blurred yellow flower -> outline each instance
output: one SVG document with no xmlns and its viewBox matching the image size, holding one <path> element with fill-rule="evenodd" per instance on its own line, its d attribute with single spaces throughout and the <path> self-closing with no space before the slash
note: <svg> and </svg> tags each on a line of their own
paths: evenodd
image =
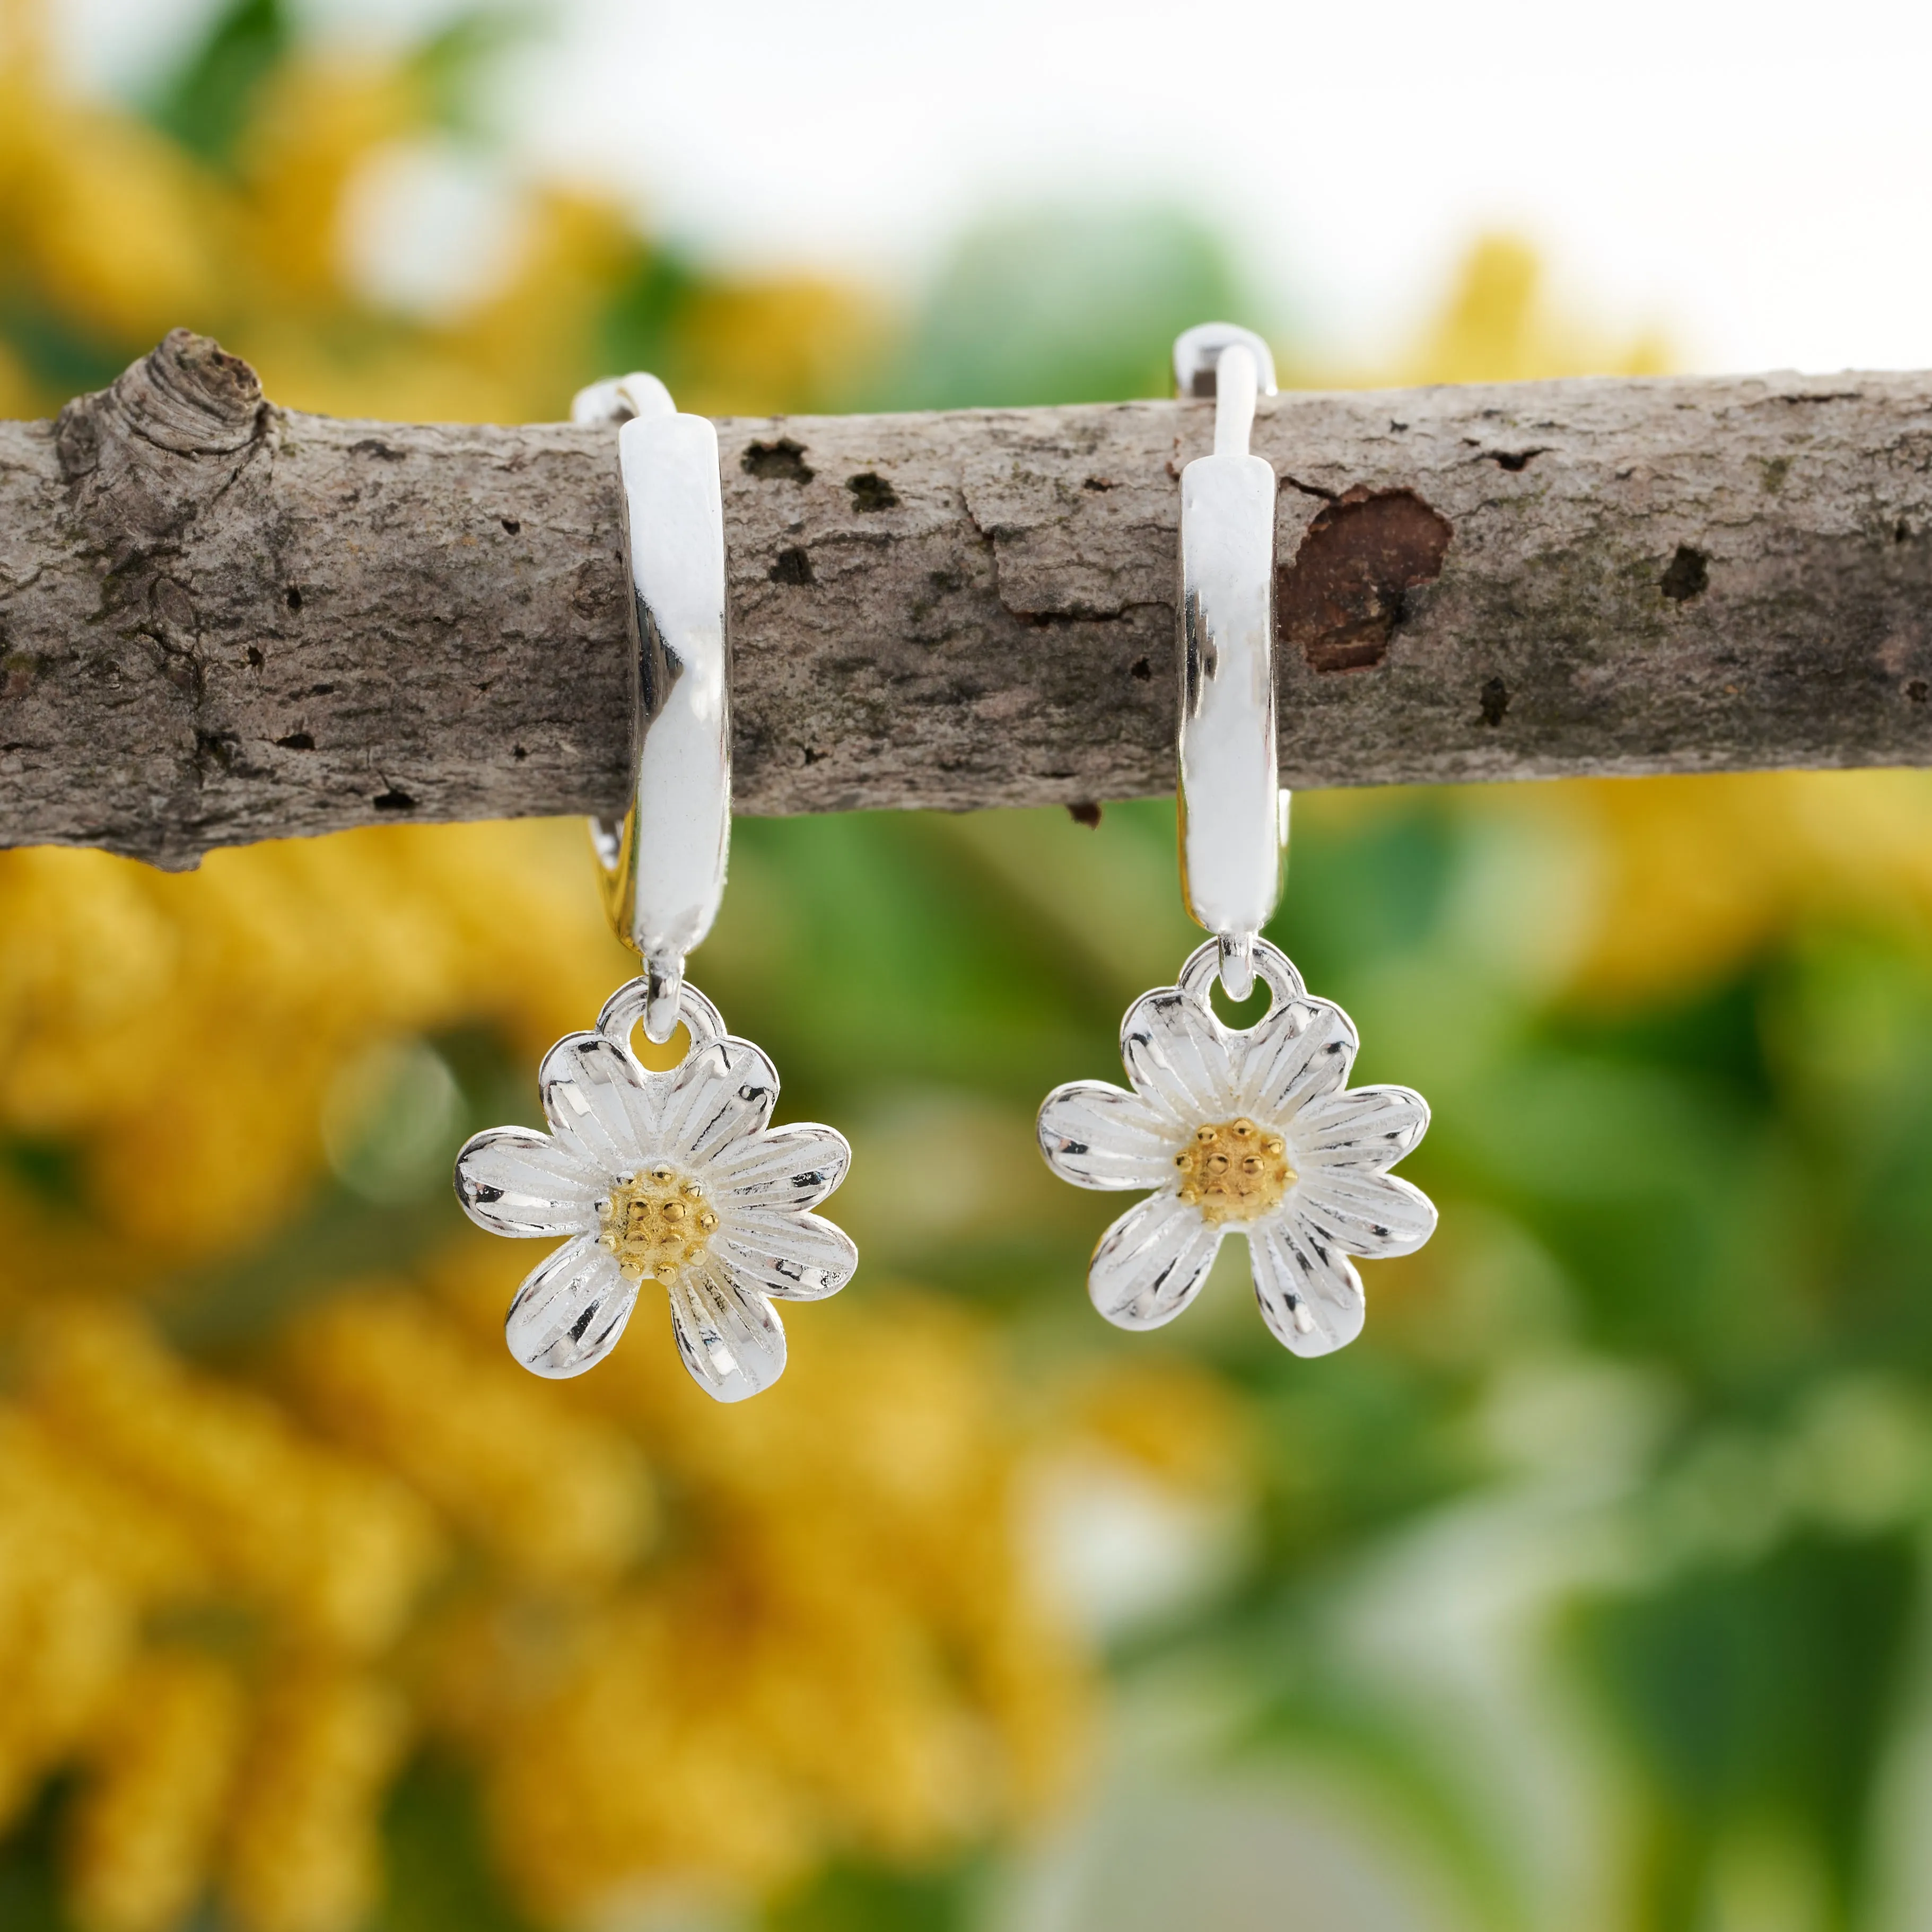
<svg viewBox="0 0 1932 1932">
<path fill-rule="evenodd" d="M 653 1523 L 652 1495 L 644 1460 L 633 1444 L 596 1414 L 520 1369 L 494 1334 L 470 1337 L 432 1304 L 393 1287 L 341 1289 L 290 1328 L 281 1381 L 298 1409 L 332 1438 L 394 1468 L 511 1574 L 540 1584 L 601 1586 L 622 1574 L 647 1546 Z"/>
<path fill-rule="evenodd" d="M 1462 258 L 1447 300 L 1406 358 L 1402 380 L 1418 382 L 1508 382 L 1582 375 L 1648 375 L 1665 373 L 1670 360 L 1667 344 L 1653 331 L 1624 342 L 1616 342 L 1550 304 L 1544 293 L 1544 267 L 1538 250 L 1519 237 L 1498 233 L 1479 238 Z"/>
<path fill-rule="evenodd" d="M 257 1932 L 349 1932 L 364 1922 L 380 1894 L 380 1865 L 376 1819 L 379 1802 L 407 1739 L 406 1712 L 399 1696 L 378 1678 L 340 1665 L 322 1665 L 290 1672 L 264 1698 L 256 1732 L 236 1790 L 228 1829 L 225 1894 L 242 1923 Z"/>
<path fill-rule="evenodd" d="M 0 249 L 8 264 L 7 280 L 48 305 L 82 319 L 96 337 L 159 338 L 182 314 L 202 310 L 214 293 L 217 277 L 209 241 L 224 212 L 192 164 L 172 144 L 124 116 L 66 99 L 50 86 L 42 51 L 15 41 L 0 62 Z"/>
<path fill-rule="evenodd" d="M 24 1337 L 31 1368 L 24 1395 L 31 1412 L 71 1456 L 85 1458 L 154 1507 L 190 1521 L 218 1588 L 262 1606 L 300 1640 L 357 1653 L 382 1649 L 392 1642 L 442 1553 L 434 1521 L 421 1502 L 392 1478 L 306 1442 L 262 1396 L 185 1370 L 131 1310 L 74 1300 L 48 1312 Z"/>
<path fill-rule="evenodd" d="M 750 415 L 836 410 L 868 374 L 890 340 L 890 328 L 877 304 L 845 285 L 807 276 L 788 280 L 726 283 L 700 292 L 683 310 L 667 348 L 664 374 L 683 407 L 701 413 Z"/>
<path fill-rule="evenodd" d="M 1017 1486 L 1031 1442 L 986 1335 L 961 1316 L 916 1298 L 876 1299 L 871 1312 L 852 1318 L 830 1308 L 775 1390 L 722 1418 L 684 1374 L 669 1343 L 621 1351 L 577 1388 L 641 1442 L 678 1504 L 664 1562 L 610 1596 L 511 1618 L 475 1616 L 442 1646 L 430 1708 L 487 1757 L 486 1786 L 498 1843 L 530 1898 L 549 1916 L 574 1916 L 654 1874 L 754 1892 L 800 1874 L 832 1838 L 890 1858 L 928 1855 L 1056 1808 L 1078 1764 L 1088 1691 L 1083 1662 L 1035 1596 L 1019 1550 Z M 438 1294 L 493 1346 L 518 1270 L 480 1242 L 452 1250 L 437 1276 Z"/>
<path fill-rule="evenodd" d="M 459 1019 L 496 1023 L 532 1052 L 598 1005 L 623 958 L 604 930 L 578 827 L 535 823 L 513 826 L 388 832 L 218 852 L 195 875 L 165 875 L 95 854 L 34 849 L 0 854 L 0 922 L 10 938 L 0 958 L 0 1130 L 32 1144 L 75 1150 L 76 1203 L 35 1196 L 16 1173 L 0 1182 L 0 1200 L 20 1233 L 0 1253 L 0 1298 L 59 1274 L 105 1287 L 144 1287 L 194 1258 L 220 1250 L 285 1214 L 314 1180 L 322 1095 L 338 1067 L 359 1046 Z"/>
<path fill-rule="evenodd" d="M 240 1685 L 233 1672 L 207 1655 L 184 1648 L 156 1649 L 142 1658 L 122 1678 L 85 1754 L 86 1781 L 70 1826 L 68 1856 L 74 1914 L 86 1932 L 167 1932 L 194 1907 L 207 1882 L 238 1772 L 244 1714 Z"/>
<path fill-rule="evenodd" d="M 1914 771 L 1789 773 L 1602 782 L 1570 788 L 1565 804 L 1588 828 L 1600 884 L 1589 936 L 1575 973 L 1577 990 L 1590 998 L 1614 1004 L 1693 993 L 1738 968 L 1796 924 L 1823 916 L 1883 930 L 1921 949 L 1932 943 L 1932 776 Z M 1534 809 L 1534 799 L 1510 801 L 1505 809 Z"/>
<path fill-rule="evenodd" d="M 0 1732 L 4 1796 L 16 1807 L 46 1770 L 76 1761 L 86 1774 L 68 1835 L 77 1910 L 106 1932 L 172 1925 L 212 1877 L 254 1932 L 346 1932 L 371 1896 L 375 1814 L 407 1738 L 425 1726 L 478 1766 L 502 1858 L 536 1910 L 560 1921 L 673 1879 L 752 1894 L 801 1874 L 836 1843 L 898 1858 L 962 1846 L 1054 1809 L 1078 1765 L 1088 1693 L 1084 1662 L 1036 1596 L 1020 1550 L 1016 1500 L 1038 1436 L 978 1324 L 914 1298 L 892 1300 L 796 1349 L 786 1381 L 732 1430 L 681 1375 L 670 1351 L 627 1350 L 595 1381 L 552 1387 L 518 1376 L 496 1332 L 512 1279 L 488 1244 L 460 1242 L 423 1278 L 334 1294 L 287 1331 L 266 1384 L 188 1370 L 129 1308 L 80 1302 L 44 1318 L 23 1340 L 34 1372 L 0 1422 L 0 1648 L 10 1688 Z M 652 1545 L 647 1466 L 674 1502 L 662 1555 Z"/>
</svg>

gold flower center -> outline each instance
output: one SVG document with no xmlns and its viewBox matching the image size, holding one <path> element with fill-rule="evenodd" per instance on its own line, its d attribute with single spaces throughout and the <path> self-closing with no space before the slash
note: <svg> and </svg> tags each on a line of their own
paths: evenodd
<svg viewBox="0 0 1932 1932">
<path fill-rule="evenodd" d="M 1280 1135 L 1244 1117 L 1228 1122 L 1200 1126 L 1174 1161 L 1179 1174 L 1179 1199 L 1196 1208 L 1208 1222 L 1254 1220 L 1275 1210 L 1298 1176 L 1286 1156 L 1286 1143 Z"/>
<path fill-rule="evenodd" d="M 719 1221 L 696 1181 L 681 1178 L 672 1168 L 661 1164 L 615 1185 L 602 1210 L 600 1241 L 616 1258 L 621 1270 L 632 1280 L 667 1279 L 701 1256 Z"/>
</svg>

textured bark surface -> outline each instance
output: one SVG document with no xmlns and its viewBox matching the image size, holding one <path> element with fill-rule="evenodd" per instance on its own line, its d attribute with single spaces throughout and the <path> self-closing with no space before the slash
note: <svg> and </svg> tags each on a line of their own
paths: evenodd
<svg viewBox="0 0 1932 1932">
<path fill-rule="evenodd" d="M 247 365 L 180 332 L 113 385 L 46 423 L 0 424 L 0 837 L 94 845 L 180 867 L 212 846 L 355 825 L 608 809 L 620 803 L 628 716 L 614 452 L 608 428 L 410 426 L 308 417 L 268 404 Z M 1277 468 L 1282 772 L 1294 785 L 1932 762 L 1932 375 L 1560 382 L 1264 398 L 1254 444 Z M 721 423 L 734 640 L 737 802 L 748 812 L 1086 802 L 1163 791 L 1172 784 L 1178 471 L 1212 442 L 1210 403 Z"/>
</svg>

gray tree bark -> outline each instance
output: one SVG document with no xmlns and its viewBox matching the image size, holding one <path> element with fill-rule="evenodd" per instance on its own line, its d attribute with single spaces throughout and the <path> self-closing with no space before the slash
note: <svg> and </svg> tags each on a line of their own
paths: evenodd
<svg viewBox="0 0 1932 1932">
<path fill-rule="evenodd" d="M 0 790 L 4 842 L 90 844 L 182 868 L 213 846 L 362 824 L 608 810 L 621 804 L 627 723 L 625 617 L 613 434 L 607 428 L 405 425 L 320 418 L 274 407 L 245 364 L 180 331 L 113 384 L 46 422 L 0 424 Z M 1280 472 L 1277 606 L 1282 772 L 1294 786 L 1932 762 L 1932 375 L 1567 382 L 1264 398 L 1254 441 Z M 1165 791 L 1172 783 L 1178 472 L 1211 444 L 1211 404 L 1138 401 L 1112 406 L 721 423 L 735 667 L 736 800 L 749 813 L 1082 802 Z"/>
</svg>

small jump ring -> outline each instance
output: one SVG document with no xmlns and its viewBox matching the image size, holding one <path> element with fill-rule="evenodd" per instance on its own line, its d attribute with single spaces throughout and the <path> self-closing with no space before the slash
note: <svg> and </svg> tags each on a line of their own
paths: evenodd
<svg viewBox="0 0 1932 1932">
<path fill-rule="evenodd" d="M 1218 968 L 1220 980 L 1229 998 L 1238 1003 L 1245 1001 L 1252 993 L 1255 981 L 1254 950 L 1257 935 L 1249 932 L 1234 935 L 1220 935 L 1218 939 Z"/>
<path fill-rule="evenodd" d="M 1271 995 L 1271 1008 L 1302 1000 L 1306 997 L 1300 976 L 1285 953 L 1267 939 L 1252 940 L 1250 954 L 1254 982 L 1265 986 Z M 1212 939 L 1199 948 L 1184 962 L 1177 980 L 1182 990 L 1204 1001 L 1222 966 L 1220 940 Z M 1222 987 L 1234 996 L 1223 976 Z"/>
<path fill-rule="evenodd" d="M 646 1018 L 650 988 L 646 977 L 629 980 L 612 994 L 598 1016 L 596 1030 L 620 1044 L 627 1042 L 633 1028 Z M 693 1047 L 702 1047 L 724 1036 L 726 1030 L 718 1008 L 698 989 L 686 982 L 681 985 L 671 1026 L 665 1030 L 667 1040 L 680 1019 L 689 1030 Z"/>
</svg>

